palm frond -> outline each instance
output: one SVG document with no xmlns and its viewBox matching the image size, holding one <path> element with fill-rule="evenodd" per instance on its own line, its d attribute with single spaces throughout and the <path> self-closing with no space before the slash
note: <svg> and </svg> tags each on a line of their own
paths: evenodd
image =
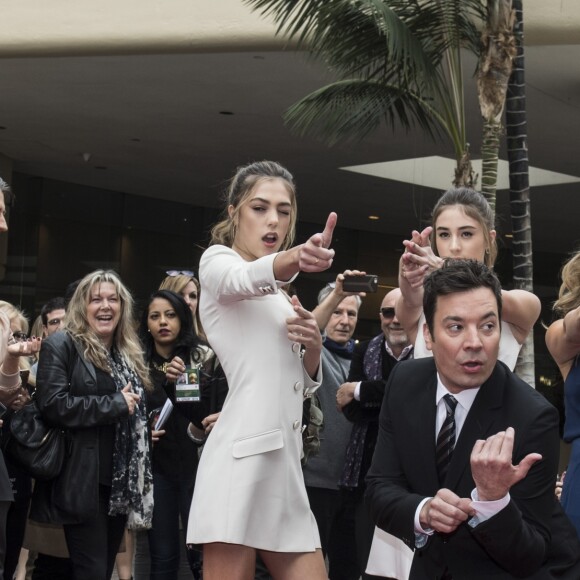
<svg viewBox="0 0 580 580">
<path fill-rule="evenodd" d="M 305 97 L 286 112 L 285 119 L 294 131 L 315 136 L 331 145 L 341 140 L 361 139 L 384 123 L 394 127 L 397 121 L 408 129 L 416 125 L 432 137 L 447 133 L 459 159 L 464 152 L 466 139 L 465 128 L 461 49 L 465 48 L 477 52 L 480 43 L 477 25 L 484 21 L 485 3 L 481 0 L 243 0 L 251 7 L 274 19 L 280 32 L 285 34 L 326 64 L 340 80 Z"/>
<path fill-rule="evenodd" d="M 388 70 L 396 69 L 404 83 L 414 78 L 431 79 L 447 50 L 463 46 L 470 46 L 479 38 L 474 22 L 482 8 L 481 0 L 424 0 L 420 2 L 409 0 L 243 0 L 249 6 L 274 19 L 278 32 L 297 42 L 299 47 L 308 49 L 316 58 L 320 58 L 341 77 L 346 78 L 354 76 L 372 78 L 386 77 Z"/>
<path fill-rule="evenodd" d="M 321 140 L 331 146 L 340 141 L 360 140 L 379 128 L 384 123 L 393 128 L 397 122 L 408 130 L 414 127 L 419 127 L 435 140 L 446 132 L 445 121 L 434 108 L 433 104 L 416 93 L 401 90 L 399 86 L 372 81 L 349 79 L 330 84 L 312 93 L 290 107 L 283 118 L 293 132 L 299 135 L 308 135 Z"/>
<path fill-rule="evenodd" d="M 390 7 L 388 2 L 376 0 L 245 0 L 245 3 L 273 18 L 278 26 L 278 33 L 283 33 L 297 42 L 299 47 L 306 48 L 318 57 L 322 57 L 329 66 L 342 75 L 365 74 L 372 76 L 385 66 L 385 62 L 396 64 L 400 71 L 408 76 L 418 70 L 423 77 L 433 73 L 433 62 L 429 55 L 425 54 L 421 41 L 414 33 L 404 10 L 405 2 L 395 2 L 397 10 Z"/>
</svg>

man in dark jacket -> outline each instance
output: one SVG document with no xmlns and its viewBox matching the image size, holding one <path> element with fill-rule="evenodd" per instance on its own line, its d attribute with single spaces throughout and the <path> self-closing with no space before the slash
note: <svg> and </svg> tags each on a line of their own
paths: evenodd
<svg viewBox="0 0 580 580">
<path fill-rule="evenodd" d="M 426 278 L 424 288 L 425 340 L 434 357 L 406 362 L 394 368 L 387 386 L 380 416 L 379 435 L 373 461 L 367 476 L 367 501 L 376 525 L 404 541 L 415 553 L 410 575 L 410 580 L 475 580 L 527 578 L 536 580 L 580 578 L 580 543 L 554 495 L 559 449 L 557 410 L 497 359 L 501 327 L 501 285 L 491 270 L 475 260 L 453 260 Z"/>
<path fill-rule="evenodd" d="M 406 360 L 412 356 L 412 349 L 405 332 L 395 314 L 395 305 L 400 295 L 400 290 L 396 288 L 387 293 L 383 299 L 379 313 L 382 333 L 370 340 L 362 343 L 355 348 L 347 382 L 342 385 L 336 394 L 337 404 L 347 419 L 353 423 L 341 483 L 344 496 L 350 496 L 355 506 L 355 533 L 360 574 L 365 578 L 373 578 L 365 573 L 375 527 L 363 502 L 364 479 L 370 466 L 377 439 L 379 413 L 384 393 L 385 385 L 394 366 L 401 360 Z"/>
</svg>

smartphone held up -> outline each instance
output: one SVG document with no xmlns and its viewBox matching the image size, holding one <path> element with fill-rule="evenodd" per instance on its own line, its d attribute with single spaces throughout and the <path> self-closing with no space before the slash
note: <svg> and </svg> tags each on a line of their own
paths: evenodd
<svg viewBox="0 0 580 580">
<path fill-rule="evenodd" d="M 345 275 L 342 285 L 345 292 L 360 292 L 373 293 L 377 292 L 378 286 L 378 275 L 366 274 L 364 275 Z"/>
</svg>

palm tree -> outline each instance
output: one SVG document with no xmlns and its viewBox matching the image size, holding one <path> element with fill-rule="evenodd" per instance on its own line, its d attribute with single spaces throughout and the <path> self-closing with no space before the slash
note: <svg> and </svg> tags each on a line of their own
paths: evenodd
<svg viewBox="0 0 580 580">
<path fill-rule="evenodd" d="M 397 122 L 407 129 L 418 127 L 434 138 L 447 137 L 454 149 L 457 162 L 454 185 L 474 185 L 465 128 L 461 50 L 465 48 L 479 56 L 478 91 L 484 125 L 483 148 L 483 191 L 494 210 L 499 144 L 502 131 L 501 120 L 515 52 L 514 13 L 511 0 L 402 0 L 243 0 L 249 5 L 274 19 L 278 26 L 278 30 L 327 64 L 339 80 L 313 92 L 289 108 L 284 119 L 295 132 L 316 137 L 330 145 L 342 140 L 361 139 L 384 123 L 394 128 Z M 516 286 L 531 290 L 531 236 L 527 230 L 526 286 L 515 282 Z M 533 384 L 533 349 L 528 350 L 525 379 Z M 512 163 L 510 156 L 510 185 L 515 190 Z M 514 247 L 519 244 L 514 224 Z M 519 265 L 513 269 L 517 277 L 522 269 Z M 483 24 L 483 33 L 478 32 L 476 23 Z M 520 8 L 521 18 L 521 0 L 513 0 Z M 512 129 L 508 117 L 508 136 Z M 513 110 L 513 100 L 507 108 Z M 515 88 L 510 85 L 510 96 Z M 527 208 L 522 214 L 529 216 Z"/>
<path fill-rule="evenodd" d="M 515 34 L 517 51 L 507 93 L 506 118 L 508 160 L 510 167 L 510 208 L 513 237 L 513 278 L 515 287 L 533 292 L 533 274 L 529 174 L 524 66 L 523 27 L 523 13 L 522 0 L 513 0 L 515 15 Z M 535 386 L 533 334 L 531 332 L 521 350 L 517 369 L 518 375 L 531 385 Z"/>
<path fill-rule="evenodd" d="M 470 162 L 465 126 L 463 87 L 460 50 L 465 47 L 475 52 L 480 41 L 475 22 L 482 21 L 484 9 L 480 0 L 312 0 L 243 0 L 249 5 L 274 19 L 278 26 L 278 31 L 296 42 L 299 48 L 307 48 L 313 55 L 322 59 L 337 76 L 338 80 L 308 95 L 292 106 L 285 114 L 285 120 L 296 133 L 314 136 L 331 145 L 340 140 L 361 139 L 384 123 L 393 127 L 398 123 L 407 129 L 418 127 L 434 138 L 446 137 L 453 146 L 457 162 L 454 185 L 473 185 L 473 173 Z"/>
</svg>

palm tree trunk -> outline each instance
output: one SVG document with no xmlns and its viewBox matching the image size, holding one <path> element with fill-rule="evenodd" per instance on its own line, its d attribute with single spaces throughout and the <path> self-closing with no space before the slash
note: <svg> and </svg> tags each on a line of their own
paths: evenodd
<svg viewBox="0 0 580 580">
<path fill-rule="evenodd" d="M 512 0 L 516 14 L 515 29 L 517 48 L 517 53 L 509 83 L 506 112 L 507 145 L 509 166 L 510 196 L 510 208 L 513 237 L 513 287 L 533 292 L 533 272 L 531 218 L 529 176 L 529 165 L 527 139 L 527 124 L 525 90 L 522 0 Z M 533 330 L 529 335 L 522 348 L 516 369 L 517 374 L 532 386 L 535 386 L 534 357 Z"/>
<path fill-rule="evenodd" d="M 481 152 L 482 156 L 482 180 L 481 191 L 486 198 L 495 216 L 498 163 L 498 158 L 500 143 L 500 137 L 503 131 L 502 123 L 491 120 L 484 120 L 482 144 Z"/>
<path fill-rule="evenodd" d="M 484 123 L 482 150 L 482 191 L 495 214 L 498 154 L 502 129 L 501 119 L 504 109 L 508 84 L 512 69 L 512 62 L 515 55 L 515 43 L 513 34 L 514 16 L 511 0 L 488 0 L 487 18 L 482 35 L 482 45 L 477 82 L 480 108 Z"/>
<path fill-rule="evenodd" d="M 458 188 L 463 187 L 473 188 L 474 186 L 475 174 L 472 166 L 471 159 L 468 147 L 466 147 L 465 151 L 457 161 L 453 183 L 454 187 Z"/>
</svg>

